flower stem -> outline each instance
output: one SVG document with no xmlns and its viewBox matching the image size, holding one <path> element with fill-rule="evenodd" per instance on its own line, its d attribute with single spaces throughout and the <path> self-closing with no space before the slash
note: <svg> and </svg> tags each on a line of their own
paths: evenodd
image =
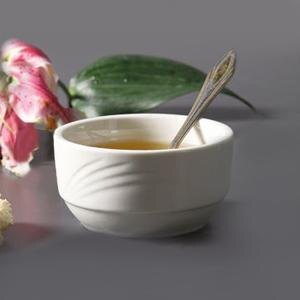
<svg viewBox="0 0 300 300">
<path fill-rule="evenodd" d="M 63 91 L 66 95 L 68 100 L 68 107 L 71 108 L 72 106 L 72 101 L 71 103 L 72 97 L 72 96 L 69 91 L 66 85 L 60 80 L 58 80 L 58 84 L 59 86 Z"/>
</svg>

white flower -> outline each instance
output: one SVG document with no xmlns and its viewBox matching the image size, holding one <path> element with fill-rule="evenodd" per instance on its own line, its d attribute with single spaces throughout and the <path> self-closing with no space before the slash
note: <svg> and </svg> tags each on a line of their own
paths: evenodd
<svg viewBox="0 0 300 300">
<path fill-rule="evenodd" d="M 3 239 L 2 232 L 9 227 L 9 225 L 13 224 L 13 219 L 11 206 L 10 203 L 5 199 L 1 199 L 0 197 L 0 243 Z"/>
</svg>

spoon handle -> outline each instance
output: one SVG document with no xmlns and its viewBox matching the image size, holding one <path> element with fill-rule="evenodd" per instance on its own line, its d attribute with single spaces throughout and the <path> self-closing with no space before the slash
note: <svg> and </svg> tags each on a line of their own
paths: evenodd
<svg viewBox="0 0 300 300">
<path fill-rule="evenodd" d="M 235 69 L 236 56 L 233 51 L 229 51 L 211 70 L 207 75 L 201 89 L 197 96 L 191 109 L 184 123 L 177 133 L 175 137 L 172 141 L 169 148 L 172 149 L 178 148 L 189 131 L 198 121 L 200 117 L 209 105 L 222 90 L 232 77 L 234 73 Z"/>
</svg>

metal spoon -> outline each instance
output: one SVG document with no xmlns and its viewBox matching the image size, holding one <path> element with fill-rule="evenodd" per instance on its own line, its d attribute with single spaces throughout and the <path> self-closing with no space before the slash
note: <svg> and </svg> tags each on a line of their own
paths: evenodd
<svg viewBox="0 0 300 300">
<path fill-rule="evenodd" d="M 194 103 L 184 123 L 177 133 L 175 137 L 172 141 L 169 148 L 174 149 L 179 147 L 185 137 L 193 126 L 199 121 L 200 117 L 209 105 L 222 90 L 225 85 L 229 82 L 233 75 L 235 70 L 236 57 L 235 52 L 231 50 L 213 67 L 207 75 L 200 91 L 196 98 Z"/>
</svg>

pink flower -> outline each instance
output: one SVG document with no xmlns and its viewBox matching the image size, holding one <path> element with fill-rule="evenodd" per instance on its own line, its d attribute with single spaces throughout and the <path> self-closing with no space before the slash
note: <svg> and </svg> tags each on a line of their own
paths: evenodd
<svg viewBox="0 0 300 300">
<path fill-rule="evenodd" d="M 2 68 L 4 73 L 0 71 L 0 144 L 2 161 L 2 165 L 9 170 L 19 175 L 23 175 L 27 173 L 30 168 L 29 164 L 33 157 L 33 153 L 38 147 L 38 138 L 36 129 L 33 123 L 43 123 L 47 129 L 52 130 L 56 128 L 58 124 L 69 122 L 74 117 L 71 113 L 71 109 L 62 107 L 59 103 L 56 93 L 58 82 L 58 77 L 48 57 L 39 49 L 31 45 L 16 39 L 6 41 L 2 48 L 1 58 Z"/>
<path fill-rule="evenodd" d="M 14 80 L 8 85 L 9 103 L 15 112 L 22 121 L 30 123 L 44 123 L 46 128 L 52 130 L 57 127 L 58 122 L 66 123 L 71 121 L 72 117 L 69 109 L 64 108 L 59 104 L 56 93 L 58 77 L 48 57 L 39 49 L 27 43 L 14 39 L 6 41 L 2 48 L 2 67 L 5 73 Z"/>
<path fill-rule="evenodd" d="M 37 134 L 33 124 L 23 122 L 16 114 L 9 104 L 7 87 L 8 85 L 7 76 L 0 72 L 0 140 L 1 156 L 2 158 L 1 163 L 5 168 L 18 175 L 25 175 L 30 169 L 29 163 L 33 157 L 32 153 L 37 147 Z"/>
<path fill-rule="evenodd" d="M 23 65 L 28 67 L 27 73 L 30 69 L 39 69 L 45 83 L 52 93 L 56 93 L 58 77 L 49 59 L 43 51 L 39 49 L 34 46 L 19 40 L 15 39 L 10 39 L 3 44 L 2 49 L 2 67 L 6 74 L 10 75 L 10 72 L 14 66 Z M 18 71 L 13 74 L 20 80 L 22 79 L 22 75 L 26 76 L 26 72 L 22 73 L 22 69 Z"/>
<path fill-rule="evenodd" d="M 0 142 L 2 161 L 2 165 L 7 169 L 18 175 L 24 175 L 30 170 L 29 163 L 33 159 L 32 153 L 37 147 L 37 135 L 36 130 L 32 124 L 26 123 L 21 120 L 10 106 L 8 101 L 7 86 L 7 77 L 1 73 L 0 76 Z"/>
<path fill-rule="evenodd" d="M 2 165 L 9 170 L 18 175 L 23 175 L 27 173 L 30 169 L 29 164 L 33 157 L 32 153 L 36 149 L 38 145 L 37 141 L 38 139 L 36 130 L 32 124 L 23 122 L 9 106 L 5 106 L 3 96 L 0 101 L 2 109 L 4 106 L 6 111 L 2 120 L 0 120 L 0 134 L 1 138 L 0 141 L 2 160 Z"/>
</svg>

